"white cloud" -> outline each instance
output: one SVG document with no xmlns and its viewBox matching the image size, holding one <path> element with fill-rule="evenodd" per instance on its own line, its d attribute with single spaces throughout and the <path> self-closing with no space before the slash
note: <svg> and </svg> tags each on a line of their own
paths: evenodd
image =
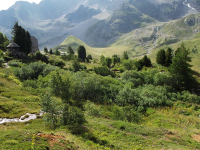
<svg viewBox="0 0 200 150">
<path fill-rule="evenodd" d="M 27 1 L 31 3 L 34 2 L 38 4 L 41 0 L 1 0 L 0 3 L 0 10 L 5 10 L 12 6 L 14 4 L 15 4 L 16 1 Z"/>
</svg>

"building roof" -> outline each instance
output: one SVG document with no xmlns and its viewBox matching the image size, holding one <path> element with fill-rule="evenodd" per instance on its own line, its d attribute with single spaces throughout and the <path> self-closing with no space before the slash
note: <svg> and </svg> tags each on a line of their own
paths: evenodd
<svg viewBox="0 0 200 150">
<path fill-rule="evenodd" d="M 11 43 L 7 46 L 7 48 L 11 47 L 12 48 L 19 48 L 20 46 L 13 42 Z"/>
</svg>

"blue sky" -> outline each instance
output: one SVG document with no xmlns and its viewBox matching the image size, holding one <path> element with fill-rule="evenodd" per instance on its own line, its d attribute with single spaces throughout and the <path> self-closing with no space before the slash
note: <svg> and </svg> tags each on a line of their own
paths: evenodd
<svg viewBox="0 0 200 150">
<path fill-rule="evenodd" d="M 14 4 L 15 4 L 16 1 L 27 1 L 31 3 L 34 2 L 38 4 L 41 0 L 1 0 L 0 3 L 0 10 L 6 10 L 7 9 Z"/>
</svg>

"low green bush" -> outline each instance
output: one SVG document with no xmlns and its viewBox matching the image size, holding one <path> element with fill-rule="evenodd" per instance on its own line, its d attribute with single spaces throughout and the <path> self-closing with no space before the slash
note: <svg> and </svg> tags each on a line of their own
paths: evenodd
<svg viewBox="0 0 200 150">
<path fill-rule="evenodd" d="M 15 76 L 19 78 L 21 81 L 29 79 L 31 80 L 32 79 L 37 79 L 39 75 L 45 76 L 51 72 L 52 71 L 56 70 L 56 67 L 53 67 L 44 63 L 38 62 L 35 62 L 31 63 L 25 66 L 21 66 L 21 68 L 15 68 L 14 72 L 13 72 Z"/>
<path fill-rule="evenodd" d="M 18 60 L 14 59 L 16 60 L 12 60 L 8 62 L 8 65 L 11 66 L 18 67 L 22 66 L 23 63 Z"/>
<path fill-rule="evenodd" d="M 56 66 L 62 68 L 65 66 L 65 62 L 61 60 L 57 59 L 56 60 L 54 59 L 50 59 L 49 62 L 51 65 Z"/>
<path fill-rule="evenodd" d="M 2 58 L 0 58 L 0 67 L 3 67 L 4 59 Z"/>
<path fill-rule="evenodd" d="M 107 67 L 94 67 L 94 69 L 95 73 L 101 75 L 101 76 L 105 76 L 112 75 L 110 76 L 115 77 L 116 76 L 114 72 L 110 71 Z"/>
<path fill-rule="evenodd" d="M 98 117 L 100 117 L 102 113 L 102 111 L 100 107 L 89 101 L 88 100 L 85 104 L 85 109 L 88 115 Z"/>
</svg>

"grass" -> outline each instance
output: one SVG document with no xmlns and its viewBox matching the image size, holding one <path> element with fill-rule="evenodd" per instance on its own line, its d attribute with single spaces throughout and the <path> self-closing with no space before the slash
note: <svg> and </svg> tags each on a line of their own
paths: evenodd
<svg viewBox="0 0 200 150">
<path fill-rule="evenodd" d="M 146 50 L 142 49 L 143 48 L 139 46 L 133 47 L 133 46 L 128 44 L 126 45 L 114 45 L 114 44 L 108 47 L 98 48 L 91 47 L 89 46 L 85 43 L 77 38 L 73 36 L 68 36 L 59 46 L 55 47 L 59 49 L 59 50 L 64 52 L 67 51 L 67 47 L 70 46 L 76 51 L 79 45 L 83 45 L 86 49 L 87 55 L 90 54 L 91 54 L 93 58 L 99 58 L 102 54 L 107 57 L 113 57 L 111 56 L 115 54 L 120 55 L 122 55 L 124 51 L 129 51 L 129 55 L 132 56 L 139 55 L 143 54 L 147 52 Z"/>
<path fill-rule="evenodd" d="M 144 149 L 151 150 L 164 149 L 170 149 L 193 150 L 200 149 L 200 122 L 199 118 L 200 112 L 200 105 L 178 101 L 174 103 L 173 107 L 149 108 L 146 114 L 143 114 L 142 118 L 139 123 L 133 123 L 112 119 L 112 109 L 107 106 L 100 106 L 96 105 L 96 108 L 102 108 L 98 117 L 88 115 L 88 112 L 85 112 L 86 120 L 87 122 L 83 125 L 79 127 L 73 126 L 62 126 L 54 130 L 47 128 L 43 119 L 40 118 L 23 123 L 5 123 L 0 126 L 0 149 L 28 149 L 64 149 L 78 149 L 82 150 L 105 149 L 138 149 L 136 150 Z M 27 113 L 37 113 L 41 109 L 39 105 L 40 101 L 39 94 L 43 91 L 38 92 L 38 90 L 22 88 L 21 84 L 18 84 L 11 79 L 4 76 L 0 76 L 0 117 L 19 117 Z M 0 68 L 1 74 L 5 74 L 5 69 Z M 12 70 L 10 70 L 10 76 L 12 76 Z M 91 63 L 88 67 L 92 67 Z"/>
<path fill-rule="evenodd" d="M 199 149 L 200 147 L 199 139 L 200 123 L 198 114 L 200 114 L 200 109 L 196 109 L 193 104 L 178 102 L 171 108 L 163 108 L 155 109 L 151 108 L 147 110 L 147 113 L 139 124 L 113 120 L 102 117 L 94 117 L 86 115 L 87 123 L 80 127 L 62 127 L 52 130 L 46 128 L 44 121 L 41 119 L 33 120 L 26 123 L 12 123 L 0 125 L 1 129 L 0 134 L 0 140 L 1 148 L 6 149 L 30 149 L 35 137 L 34 148 L 37 149 L 43 149 L 47 148 L 56 149 L 64 149 L 69 146 L 72 149 L 79 149 L 83 150 L 88 149 L 128 149 L 150 149 L 154 150 L 161 149 L 172 149 L 192 150 Z M 58 142 L 51 143 L 52 134 Z M 184 111 L 182 110 L 190 112 L 189 115 L 181 112 Z"/>
<path fill-rule="evenodd" d="M 20 81 L 19 81 L 13 76 L 12 75 L 12 70 L 10 70 L 10 75 L 6 76 L 5 77 L 5 73 L 1 73 L 6 71 L 6 69 L 1 69 L 1 70 L 0 74 L 4 76 L 0 76 L 0 118 L 14 118 L 19 117 L 27 113 L 34 113 L 39 112 L 40 108 L 39 104 L 40 102 L 40 100 L 39 96 L 40 92 L 37 92 L 37 96 L 32 94 L 34 94 L 35 93 L 31 93 L 21 86 Z"/>
</svg>

